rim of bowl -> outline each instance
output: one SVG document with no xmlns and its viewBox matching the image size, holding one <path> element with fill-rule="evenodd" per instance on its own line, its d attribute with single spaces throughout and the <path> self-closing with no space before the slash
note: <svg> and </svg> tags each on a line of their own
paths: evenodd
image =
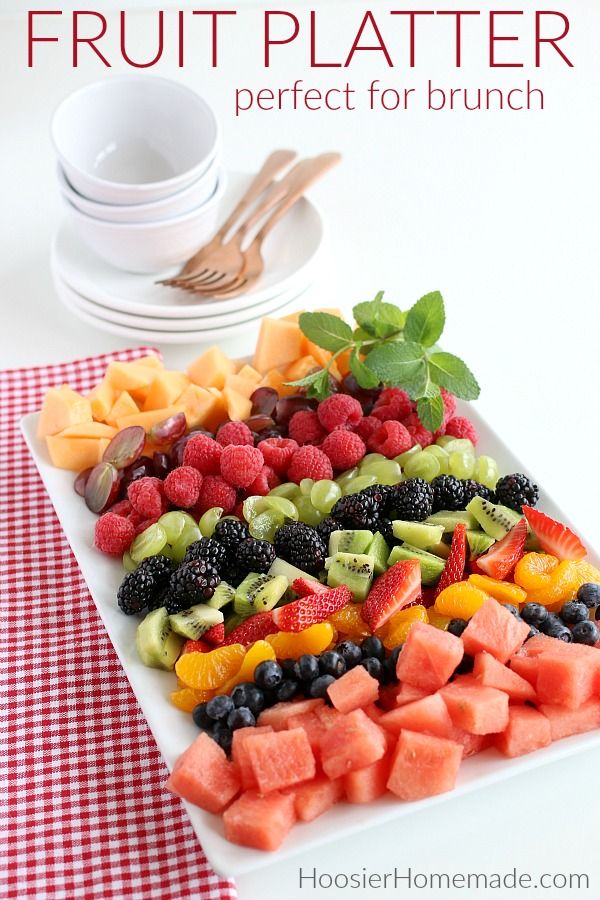
<svg viewBox="0 0 600 900">
<path fill-rule="evenodd" d="M 158 226 L 169 227 L 175 224 L 183 224 L 197 217 L 201 213 L 208 211 L 221 200 L 227 185 L 227 177 L 225 169 L 221 164 L 218 171 L 216 189 L 208 200 L 192 211 L 179 216 L 139 223 L 131 223 L 115 222 L 96 218 L 79 210 L 68 200 L 69 210 L 69 215 L 83 220 L 99 228 L 110 231 L 133 229 L 140 231 L 154 229 Z"/>
<path fill-rule="evenodd" d="M 179 82 L 160 76 L 136 74 L 137 75 L 115 75 L 107 79 L 94 81 L 68 94 L 58 105 L 53 113 L 50 126 L 50 136 L 55 151 L 60 161 L 83 175 L 96 185 L 131 191 L 142 194 L 147 190 L 174 186 L 188 178 L 203 166 L 208 167 L 207 162 L 211 159 L 214 152 L 220 145 L 221 131 L 219 122 L 212 108 L 204 98 L 191 88 Z M 65 105 L 77 97 L 87 92 L 94 92 L 118 81 L 130 83 L 137 81 L 147 85 L 159 82 L 189 96 L 205 110 L 212 122 L 215 134 L 215 139 L 209 151 L 192 167 L 174 177 L 158 181 L 133 184 L 112 181 L 100 178 L 71 162 L 61 151 L 57 137 L 57 116 Z M 198 178 L 203 171 L 198 171 Z"/>
</svg>

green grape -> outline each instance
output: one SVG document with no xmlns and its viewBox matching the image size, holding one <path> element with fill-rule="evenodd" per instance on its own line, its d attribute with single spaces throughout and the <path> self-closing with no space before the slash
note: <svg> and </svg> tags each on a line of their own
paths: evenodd
<svg viewBox="0 0 600 900">
<path fill-rule="evenodd" d="M 440 470 L 440 474 L 449 474 L 449 457 L 445 450 L 441 447 L 435 444 L 433 444 L 424 449 L 422 452 L 435 458 L 439 464 Z"/>
<path fill-rule="evenodd" d="M 150 556 L 160 554 L 167 542 L 167 536 L 164 528 L 156 522 L 147 528 L 136 537 L 129 548 L 131 558 L 135 563 L 139 563 L 144 559 Z"/>
<path fill-rule="evenodd" d="M 298 512 L 294 503 L 290 500 L 284 497 L 275 497 L 268 495 L 263 498 L 265 506 L 264 512 L 272 510 L 281 515 L 282 517 L 297 520 L 298 518 Z"/>
<path fill-rule="evenodd" d="M 221 518 L 224 510 L 220 507 L 213 507 L 206 511 L 201 517 L 198 524 L 203 537 L 210 537 L 213 535 L 216 525 Z"/>
<path fill-rule="evenodd" d="M 195 524 L 194 519 L 188 514 L 178 510 L 174 510 L 163 515 L 159 518 L 158 522 L 165 530 L 167 538 L 167 542 L 171 544 L 175 543 L 182 533 L 186 525 L 190 523 Z"/>
<path fill-rule="evenodd" d="M 295 496 L 299 493 L 299 489 L 298 485 L 292 482 L 286 482 L 270 490 L 268 496 L 278 496 L 293 500 Z"/>
<path fill-rule="evenodd" d="M 475 457 L 467 451 L 454 451 L 450 453 L 449 462 L 450 474 L 460 479 L 469 479 L 473 477 L 475 466 Z"/>
<path fill-rule="evenodd" d="M 426 454 L 423 452 L 416 454 L 408 460 L 404 469 L 404 474 L 409 478 L 421 478 L 429 482 L 438 475 L 440 474 L 440 464 L 438 460 L 430 454 Z"/>
<path fill-rule="evenodd" d="M 386 457 L 380 453 L 367 453 L 361 461 L 360 466 L 361 470 L 366 467 L 368 467 L 373 463 L 385 461 Z"/>
<path fill-rule="evenodd" d="M 177 562 L 181 562 L 183 559 L 188 546 L 202 537 L 200 529 L 196 523 L 191 524 L 187 523 L 179 538 L 171 545 L 172 551 L 172 558 Z"/>
<path fill-rule="evenodd" d="M 323 518 L 323 514 L 316 509 L 312 504 L 309 496 L 303 495 L 298 498 L 296 504 L 300 520 L 305 523 L 314 527 L 320 523 Z"/>
<path fill-rule="evenodd" d="M 402 478 L 402 474 L 400 464 L 394 460 L 388 460 L 385 457 L 381 460 L 370 463 L 367 467 L 361 467 L 361 475 L 375 475 L 376 479 L 376 483 L 384 485 L 393 485 L 399 483 Z"/>
<path fill-rule="evenodd" d="M 367 487 L 377 483 L 377 479 L 375 475 L 371 474 L 372 475 L 360 475 L 347 483 L 342 490 L 345 496 L 359 492 Z"/>
<path fill-rule="evenodd" d="M 319 511 L 327 515 L 331 510 L 337 501 L 342 495 L 342 491 L 339 485 L 333 480 L 323 479 L 315 482 L 311 490 L 310 496 L 310 500 L 313 506 Z"/>
<path fill-rule="evenodd" d="M 305 478 L 300 481 L 299 487 L 301 495 L 305 496 L 309 496 L 312 489 L 313 483 L 314 485 L 314 480 L 309 478 Z"/>
<path fill-rule="evenodd" d="M 137 564 L 133 560 L 130 554 L 128 549 L 123 555 L 122 562 L 123 566 L 127 572 L 133 571 L 137 568 Z"/>
<path fill-rule="evenodd" d="M 244 500 L 242 508 L 245 520 L 249 522 L 256 516 L 267 509 L 267 506 L 264 497 L 259 495 L 251 495 Z"/>
<path fill-rule="evenodd" d="M 474 477 L 488 488 L 494 489 L 499 477 L 499 470 L 498 465 L 494 459 L 485 455 L 481 455 L 476 461 L 475 473 Z"/>
<path fill-rule="evenodd" d="M 272 542 L 277 531 L 284 521 L 284 517 L 275 510 L 267 510 L 255 516 L 249 523 L 249 530 L 251 535 L 255 538 Z"/>
<path fill-rule="evenodd" d="M 395 457 L 394 460 L 399 463 L 402 468 L 404 468 L 407 461 L 413 456 L 421 451 L 420 445 L 416 444 L 411 448 L 407 451 Z"/>
<path fill-rule="evenodd" d="M 455 438 L 448 436 L 443 436 L 439 439 L 445 441 L 445 443 L 441 445 L 448 454 L 449 455 L 454 452 L 463 452 L 470 453 L 473 457 L 475 454 L 475 450 L 474 446 L 470 440 Z"/>
<path fill-rule="evenodd" d="M 339 475 L 335 480 L 342 490 L 343 491 L 346 484 L 348 483 L 358 476 L 359 472 L 358 466 L 351 469 L 347 470 Z"/>
</svg>

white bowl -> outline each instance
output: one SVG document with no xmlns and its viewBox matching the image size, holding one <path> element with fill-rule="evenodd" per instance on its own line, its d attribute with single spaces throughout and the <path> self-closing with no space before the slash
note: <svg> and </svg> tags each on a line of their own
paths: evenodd
<svg viewBox="0 0 600 900">
<path fill-rule="evenodd" d="M 75 190 L 89 199 L 102 203 L 125 205 L 158 201 L 186 188 L 204 174 L 217 155 L 219 148 L 219 127 L 211 108 L 200 96 L 182 84 L 154 76 L 144 75 L 113 76 L 84 87 L 68 96 L 55 111 L 51 127 L 52 140 L 68 181 Z"/>
<path fill-rule="evenodd" d="M 194 211 L 210 199 L 216 190 L 219 172 L 220 158 L 216 157 L 205 172 L 188 187 L 160 200 L 148 203 L 141 203 L 130 205 L 121 205 L 101 203 L 91 200 L 77 192 L 69 182 L 61 165 L 57 165 L 57 175 L 60 191 L 65 200 L 81 212 L 91 217 L 105 221 L 131 224 L 162 221 Z"/>
<path fill-rule="evenodd" d="M 217 187 L 210 200 L 191 212 L 162 221 L 132 224 L 108 222 L 97 219 L 80 212 L 71 204 L 67 204 L 69 218 L 81 238 L 95 253 L 117 269 L 138 274 L 154 274 L 186 261 L 213 235 L 217 221 L 220 203 L 226 187 L 226 177 L 222 168 L 218 175 Z"/>
</svg>

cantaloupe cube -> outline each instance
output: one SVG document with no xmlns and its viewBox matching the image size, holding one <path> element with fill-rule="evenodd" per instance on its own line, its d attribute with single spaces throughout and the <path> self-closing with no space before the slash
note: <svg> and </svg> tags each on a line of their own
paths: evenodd
<svg viewBox="0 0 600 900">
<path fill-rule="evenodd" d="M 402 800 L 413 801 L 446 792 L 454 788 L 458 771 L 462 758 L 462 747 L 456 742 L 442 738 L 404 730 L 400 734 L 392 762 L 390 774 L 387 784 L 388 789 Z"/>
<path fill-rule="evenodd" d="M 300 380 L 316 369 L 322 368 L 322 364 L 317 361 L 312 355 L 305 355 L 296 360 L 284 370 L 284 376 L 287 381 L 291 381 Z"/>
<path fill-rule="evenodd" d="M 187 367 L 187 375 L 192 382 L 202 387 L 215 387 L 221 390 L 224 386 L 226 375 L 235 373 L 236 369 L 235 363 L 225 355 L 219 347 L 213 345 Z"/>
<path fill-rule="evenodd" d="M 256 386 L 260 382 L 262 377 L 260 373 L 256 371 L 253 367 L 247 364 L 243 364 L 237 373 L 236 372 L 237 376 L 251 382 Z"/>
<path fill-rule="evenodd" d="M 153 366 L 147 367 L 135 362 L 122 362 L 114 361 L 109 363 L 105 375 L 106 379 L 110 382 L 116 391 L 128 391 L 149 388 L 156 375 L 156 368 Z"/>
<path fill-rule="evenodd" d="M 223 391 L 232 390 L 241 395 L 247 400 L 256 389 L 256 382 L 249 381 L 243 378 L 238 374 L 226 375 Z"/>
<path fill-rule="evenodd" d="M 505 731 L 494 738 L 494 744 L 501 753 L 508 757 L 515 757 L 534 751 L 550 744 L 552 740 L 550 722 L 544 714 L 529 706 L 511 706 L 509 710 L 509 721 Z"/>
<path fill-rule="evenodd" d="M 73 438 L 105 438 L 112 439 L 117 432 L 116 428 L 104 423 L 92 421 L 69 426 L 59 433 L 56 437 Z"/>
<path fill-rule="evenodd" d="M 202 732 L 178 760 L 165 786 L 171 792 L 209 812 L 218 813 L 239 793 L 240 783 L 236 767 L 228 760 L 222 748 L 206 733 Z"/>
<path fill-rule="evenodd" d="M 105 378 L 97 384 L 86 397 L 90 401 L 93 419 L 103 422 L 109 414 L 116 400 L 116 393 L 111 383 Z"/>
<path fill-rule="evenodd" d="M 261 793 L 267 793 L 313 779 L 316 773 L 315 758 L 304 729 L 296 729 L 266 732 L 249 736 L 245 742 L 245 747 L 254 777 Z"/>
<path fill-rule="evenodd" d="M 188 377 L 182 372 L 174 370 L 162 370 L 157 372 L 155 377 L 144 400 L 143 410 L 146 411 L 164 408 L 174 404 L 190 384 Z"/>
<path fill-rule="evenodd" d="M 214 393 L 193 383 L 192 382 L 178 399 L 176 405 L 185 415 L 189 430 L 200 427 L 213 431 L 226 415 L 220 392 Z"/>
<path fill-rule="evenodd" d="M 224 834 L 227 840 L 240 845 L 266 851 L 274 851 L 280 846 L 295 822 L 295 802 L 293 794 L 283 794 L 276 791 L 264 796 L 254 791 L 247 791 L 231 804 L 223 815 Z"/>
<path fill-rule="evenodd" d="M 117 398 L 110 411 L 105 418 L 105 422 L 113 427 L 117 425 L 117 419 L 124 417 L 139 414 L 139 409 L 136 402 L 128 391 L 122 391 Z"/>
<path fill-rule="evenodd" d="M 380 721 L 381 726 L 397 735 L 403 729 L 429 734 L 439 737 L 451 738 L 453 730 L 453 723 L 445 703 L 440 694 L 436 693 L 410 703 L 399 706 L 394 710 L 384 714 Z"/>
<path fill-rule="evenodd" d="M 447 707 L 454 725 L 473 734 L 482 734 L 497 733 L 503 731 L 508 723 L 508 713 L 509 699 L 507 694 L 494 688 L 481 686 L 474 679 L 466 678 L 462 680 L 457 679 L 441 689 L 440 693 Z"/>
<path fill-rule="evenodd" d="M 151 354 L 140 358 L 135 362 L 139 365 L 142 365 L 147 368 L 163 369 L 164 365 L 162 361 L 156 354 Z"/>
<path fill-rule="evenodd" d="M 79 472 L 87 468 L 94 466 L 101 461 L 104 452 L 111 440 L 107 438 L 89 438 L 63 437 L 59 435 L 46 435 L 46 442 L 49 455 L 53 465 L 58 468 Z"/>
<path fill-rule="evenodd" d="M 333 726 L 324 732 L 321 741 L 321 759 L 324 772 L 329 778 L 334 779 L 371 764 L 384 756 L 387 750 L 387 745 L 383 730 L 366 715 L 360 708 L 346 715 L 338 713 Z"/>
<path fill-rule="evenodd" d="M 141 425 L 147 432 L 156 424 L 174 415 L 180 411 L 177 406 L 172 406 L 161 409 L 139 412 L 135 414 L 120 416 L 117 419 L 117 426 L 120 430 L 131 425 Z"/>
<path fill-rule="evenodd" d="M 302 334 L 298 326 L 292 322 L 265 317 L 262 321 L 254 356 L 253 367 L 261 373 L 277 367 L 289 365 L 301 355 L 302 341 Z"/>
<path fill-rule="evenodd" d="M 337 357 L 335 363 L 336 364 L 340 374 L 343 377 L 350 373 L 350 367 L 349 362 L 351 354 L 351 350 L 346 350 Z"/>
<path fill-rule="evenodd" d="M 358 804 L 369 803 L 386 793 L 392 757 L 388 754 L 370 765 L 346 774 L 343 778 L 344 791 L 348 802 Z"/>
<path fill-rule="evenodd" d="M 294 797 L 296 815 L 298 820 L 306 822 L 311 821 L 324 813 L 344 796 L 343 779 L 331 780 L 324 776 L 320 776 L 307 783 L 295 787 L 292 792 Z"/>
<path fill-rule="evenodd" d="M 266 373 L 257 387 L 269 387 L 277 391 L 280 397 L 288 396 L 297 393 L 297 388 L 286 384 L 286 380 L 281 372 L 275 368 Z"/>
<path fill-rule="evenodd" d="M 226 406 L 228 418 L 234 421 L 242 421 L 250 416 L 252 405 L 250 400 L 231 387 L 226 386 L 223 390 L 222 395 Z"/>
<path fill-rule="evenodd" d="M 92 410 L 90 400 L 71 389 L 68 385 L 64 384 L 58 389 L 51 388 L 46 393 L 43 402 L 38 423 L 37 433 L 38 437 L 42 437 L 59 433 L 65 428 L 71 425 L 92 421 Z"/>
</svg>

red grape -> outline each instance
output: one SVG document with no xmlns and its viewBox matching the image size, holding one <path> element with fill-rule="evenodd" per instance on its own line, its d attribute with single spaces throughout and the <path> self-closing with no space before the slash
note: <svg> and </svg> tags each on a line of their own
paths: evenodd
<svg viewBox="0 0 600 900">
<path fill-rule="evenodd" d="M 110 463 L 117 469 L 123 469 L 135 462 L 142 455 L 146 437 L 144 428 L 140 426 L 128 426 L 117 433 L 108 445 L 103 455 L 103 461 Z"/>
<path fill-rule="evenodd" d="M 187 429 L 187 424 L 185 415 L 182 411 L 152 426 L 148 434 L 148 438 L 152 443 L 160 445 L 172 443 L 184 435 Z"/>
<path fill-rule="evenodd" d="M 93 467 L 89 467 L 77 475 L 74 482 L 74 490 L 78 495 L 83 497 L 85 493 L 85 486 Z"/>
<path fill-rule="evenodd" d="M 259 387 L 254 391 L 250 397 L 252 404 L 251 415 L 261 415 L 272 416 L 279 398 L 277 391 L 275 389 L 267 387 Z"/>
<path fill-rule="evenodd" d="M 292 395 L 280 399 L 277 404 L 274 417 L 277 423 L 281 425 L 287 425 L 293 414 L 301 410 L 315 410 L 318 404 L 317 399 L 310 399 L 303 395 Z"/>
<path fill-rule="evenodd" d="M 94 466 L 87 479 L 84 496 L 86 504 L 91 511 L 100 514 L 110 507 L 116 501 L 119 491 L 122 474 L 111 462 L 102 462 Z"/>
<path fill-rule="evenodd" d="M 154 476 L 159 478 L 164 479 L 171 469 L 170 460 L 168 454 L 161 452 L 155 453 L 152 461 L 153 465 L 153 472 Z"/>
<path fill-rule="evenodd" d="M 266 415 L 257 414 L 251 416 L 245 420 L 245 424 L 255 433 L 259 433 L 267 429 L 271 429 L 275 426 L 275 422 L 270 416 Z"/>
</svg>

